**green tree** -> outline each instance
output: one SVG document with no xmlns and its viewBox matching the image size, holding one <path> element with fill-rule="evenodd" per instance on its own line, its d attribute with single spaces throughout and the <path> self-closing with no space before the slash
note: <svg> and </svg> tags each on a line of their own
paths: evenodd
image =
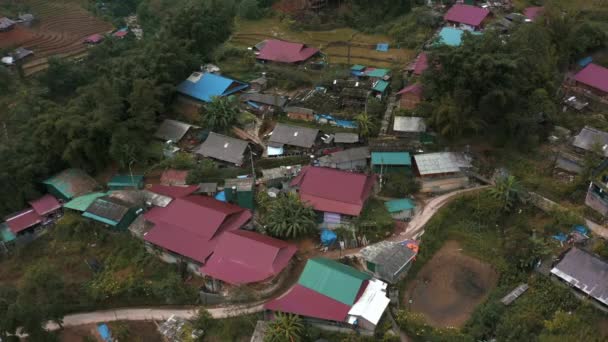
<svg viewBox="0 0 608 342">
<path fill-rule="evenodd" d="M 374 119 L 366 113 L 360 113 L 354 117 L 357 124 L 359 133 L 360 136 L 365 137 L 369 137 L 375 129 L 376 128 L 376 124 Z"/>
<path fill-rule="evenodd" d="M 239 6 L 239 16 L 251 20 L 259 19 L 263 14 L 259 4 L 258 0 L 242 0 Z"/>
<path fill-rule="evenodd" d="M 214 131 L 224 131 L 228 129 L 236 122 L 239 112 L 235 98 L 231 97 L 214 97 L 211 102 L 204 107 L 201 107 L 201 125 L 204 127 Z"/>
<path fill-rule="evenodd" d="M 504 176 L 496 178 L 494 186 L 489 189 L 490 194 L 501 202 L 504 210 L 509 211 L 513 208 L 516 203 L 524 200 L 524 191 L 520 184 L 514 176 Z"/>
<path fill-rule="evenodd" d="M 285 195 L 281 195 L 274 200 L 271 204 L 267 214 L 263 219 L 265 229 L 269 235 L 280 238 L 293 239 L 308 235 L 314 231 L 316 226 L 315 218 L 316 214 L 312 208 L 302 203 L 296 194 L 289 194 Z"/>
<path fill-rule="evenodd" d="M 264 342 L 295 342 L 300 341 L 304 330 L 304 326 L 301 318 L 297 315 L 287 313 L 277 312 L 274 320 L 268 324 L 267 332 L 264 338 Z"/>
</svg>

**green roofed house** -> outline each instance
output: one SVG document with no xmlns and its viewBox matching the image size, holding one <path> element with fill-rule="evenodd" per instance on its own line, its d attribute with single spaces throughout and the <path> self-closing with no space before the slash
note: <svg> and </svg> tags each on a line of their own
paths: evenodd
<svg viewBox="0 0 608 342">
<path fill-rule="evenodd" d="M 384 203 L 387 210 L 391 215 L 394 219 L 403 220 L 411 218 L 414 215 L 416 206 L 414 202 L 410 199 L 406 198 L 400 199 L 390 200 Z"/>
<path fill-rule="evenodd" d="M 114 228 L 121 229 L 125 229 L 136 219 L 138 215 L 142 213 L 143 209 L 135 207 L 128 203 L 117 198 L 109 196 L 104 196 L 95 199 L 83 214 L 83 216 L 108 225 Z"/>
<path fill-rule="evenodd" d="M 308 260 L 304 270 L 300 277 L 298 284 L 349 306 L 354 304 L 358 293 L 364 281 L 369 280 L 371 276 L 346 265 L 333 260 L 318 257 Z"/>
<path fill-rule="evenodd" d="M 462 37 L 465 31 L 460 29 L 449 27 L 443 27 L 439 33 L 437 44 L 444 44 L 450 46 L 460 46 L 462 42 Z M 482 32 L 467 31 L 474 35 L 480 35 Z"/>
<path fill-rule="evenodd" d="M 351 71 L 360 72 L 362 72 L 366 67 L 363 65 L 354 65 L 351 67 Z"/>
<path fill-rule="evenodd" d="M 4 243 L 8 243 L 13 241 L 16 239 L 16 235 L 11 231 L 6 223 L 0 223 L 0 242 Z"/>
<path fill-rule="evenodd" d="M 94 192 L 74 198 L 68 202 L 63 205 L 63 207 L 69 209 L 84 212 L 97 198 L 102 197 L 108 194 L 104 192 Z"/>
<path fill-rule="evenodd" d="M 385 78 L 390 72 L 390 70 L 388 69 L 383 69 L 379 68 L 373 69 L 370 68 L 370 70 L 365 72 L 365 76 L 372 78 Z"/>
<path fill-rule="evenodd" d="M 107 184 L 107 185 L 110 190 L 116 190 L 137 189 L 142 189 L 144 185 L 144 175 L 114 175 Z"/>
<path fill-rule="evenodd" d="M 390 83 L 386 81 L 382 80 L 377 80 L 373 85 L 372 90 L 375 94 L 381 96 L 379 97 L 383 97 L 385 95 Z"/>
<path fill-rule="evenodd" d="M 411 167 L 412 163 L 410 154 L 407 152 L 371 152 L 371 164 L 372 168 L 375 173 L 407 172 L 411 172 Z"/>
<path fill-rule="evenodd" d="M 66 169 L 58 174 L 42 182 L 46 187 L 48 192 L 57 198 L 66 201 L 79 196 L 92 192 L 99 187 L 96 181 L 86 173 L 80 169 Z"/>
</svg>

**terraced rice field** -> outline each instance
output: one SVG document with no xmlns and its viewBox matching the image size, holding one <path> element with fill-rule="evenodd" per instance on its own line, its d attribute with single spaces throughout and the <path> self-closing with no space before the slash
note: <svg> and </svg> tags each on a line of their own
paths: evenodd
<svg viewBox="0 0 608 342">
<path fill-rule="evenodd" d="M 23 0 L 32 10 L 33 14 L 37 17 L 37 21 L 32 27 L 28 28 L 18 25 L 14 30 L 4 33 L 0 33 L 0 48 L 21 47 L 34 51 L 34 56 L 23 65 L 25 76 L 47 68 L 47 58 L 52 56 L 67 57 L 76 57 L 85 54 L 87 47 L 83 43 L 83 39 L 95 33 L 104 33 L 112 30 L 112 25 L 101 20 L 89 13 L 75 0 Z"/>
<path fill-rule="evenodd" d="M 350 43 L 350 64 L 360 64 L 379 67 L 404 66 L 415 57 L 415 51 L 397 48 L 392 44 L 388 52 L 380 52 L 375 50 L 376 44 L 381 43 L 393 43 L 389 36 L 381 35 L 374 35 L 364 34 L 349 28 L 343 28 L 327 31 L 302 31 L 298 32 L 290 30 L 287 26 L 275 17 L 256 21 L 238 20 L 236 30 L 231 39 L 232 44 L 238 46 L 251 46 L 265 39 L 272 38 L 304 43 L 321 49 L 328 57 L 330 63 L 347 64 L 349 60 L 348 46 Z"/>
</svg>

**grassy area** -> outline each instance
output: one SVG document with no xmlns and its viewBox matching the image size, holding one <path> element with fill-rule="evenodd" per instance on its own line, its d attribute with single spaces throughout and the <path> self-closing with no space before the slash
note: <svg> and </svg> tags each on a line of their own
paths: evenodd
<svg viewBox="0 0 608 342">
<path fill-rule="evenodd" d="M 344 64 L 348 63 L 348 47 L 344 42 L 352 42 L 350 64 L 363 64 L 372 66 L 387 67 L 394 65 L 403 65 L 412 59 L 415 53 L 411 50 L 406 49 L 390 48 L 388 52 L 379 52 L 374 49 L 377 43 L 394 43 L 388 35 L 372 35 L 362 33 L 350 28 L 343 28 L 327 31 L 318 31 L 292 30 L 288 22 L 283 22 L 276 17 L 253 21 L 241 19 L 237 21 L 236 29 L 230 41 L 231 45 L 243 47 L 251 46 L 264 39 L 273 38 L 306 43 L 321 49 L 328 57 L 330 63 Z"/>
<path fill-rule="evenodd" d="M 22 247 L 16 248 L 12 254 L 0 261 L 0 284 L 18 287 L 23 276 L 30 268 L 42 265 L 59 273 L 66 285 L 71 301 L 64 304 L 68 311 L 76 311 L 133 305 L 153 305 L 195 303 L 196 297 L 195 288 L 183 283 L 176 267 L 162 262 L 144 249 L 143 243 L 126 232 L 112 232 L 100 225 L 69 212 L 42 237 Z M 94 260 L 102 268 L 95 272 L 86 264 Z"/>
<path fill-rule="evenodd" d="M 357 221 L 357 227 L 359 235 L 365 236 L 371 242 L 381 241 L 392 234 L 394 227 L 394 221 L 385 206 L 383 201 L 375 198 L 368 200 L 360 216 Z"/>
</svg>

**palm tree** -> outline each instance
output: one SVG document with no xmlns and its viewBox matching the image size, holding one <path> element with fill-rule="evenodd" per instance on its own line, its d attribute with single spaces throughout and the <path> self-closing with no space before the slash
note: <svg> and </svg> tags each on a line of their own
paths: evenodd
<svg viewBox="0 0 608 342">
<path fill-rule="evenodd" d="M 363 137 L 368 137 L 374 129 L 375 129 L 376 125 L 372 117 L 370 117 L 367 113 L 363 112 L 355 116 L 355 120 L 357 123 L 359 131 L 359 134 Z"/>
<path fill-rule="evenodd" d="M 267 233 L 272 236 L 280 238 L 292 239 L 305 236 L 314 231 L 316 224 L 316 214 L 312 208 L 303 204 L 295 194 L 289 194 L 279 197 L 271 203 L 267 214 L 264 219 L 265 227 Z"/>
<path fill-rule="evenodd" d="M 221 131 L 228 128 L 236 121 L 239 111 L 236 103 L 234 97 L 214 97 L 208 105 L 200 109 L 202 127 L 215 131 Z"/>
<path fill-rule="evenodd" d="M 266 342 L 296 342 L 301 340 L 301 336 L 303 332 L 304 326 L 300 317 L 297 315 L 287 313 L 277 312 L 274 321 L 269 323 L 264 340 Z"/>
<path fill-rule="evenodd" d="M 503 210 L 510 211 L 514 205 L 518 202 L 523 202 L 524 198 L 524 193 L 523 189 L 519 183 L 514 176 L 502 176 L 496 179 L 494 187 L 490 188 L 490 194 L 495 198 L 501 201 L 503 206 Z"/>
</svg>

